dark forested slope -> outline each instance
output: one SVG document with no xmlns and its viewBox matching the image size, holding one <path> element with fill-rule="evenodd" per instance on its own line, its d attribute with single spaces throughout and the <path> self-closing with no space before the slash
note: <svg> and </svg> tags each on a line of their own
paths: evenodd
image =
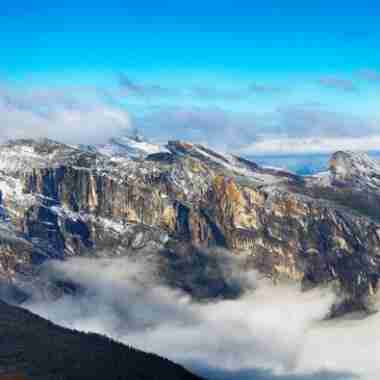
<svg viewBox="0 0 380 380">
<path fill-rule="evenodd" d="M 35 380 L 63 379 L 142 380 L 195 380 L 200 379 L 178 365 L 152 354 L 145 353 L 113 341 L 105 337 L 94 334 L 87 334 L 62 328 L 23 309 L 9 305 L 0 301 L 0 379 L 13 374 L 17 378 Z"/>
</svg>

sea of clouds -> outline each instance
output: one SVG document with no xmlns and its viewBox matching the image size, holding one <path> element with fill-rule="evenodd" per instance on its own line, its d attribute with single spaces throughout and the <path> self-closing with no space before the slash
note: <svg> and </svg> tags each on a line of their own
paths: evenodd
<svg viewBox="0 0 380 380">
<path fill-rule="evenodd" d="M 157 280 L 155 269 L 151 264 L 125 257 L 114 259 L 72 259 L 66 262 L 52 262 L 45 267 L 45 273 L 52 278 L 75 283 L 81 291 L 54 300 L 36 299 L 25 305 L 31 310 L 61 325 L 80 330 L 100 333 L 141 349 L 159 354 L 184 365 L 193 371 L 210 379 L 221 380 L 320 380 L 353 379 L 376 380 L 380 371 L 380 363 L 377 359 L 380 352 L 380 316 L 376 314 L 364 319 L 348 318 L 326 322 L 325 317 L 335 297 L 328 289 L 318 289 L 302 293 L 298 286 L 291 284 L 276 286 L 252 272 L 241 277 L 247 290 L 240 298 L 197 302 L 181 291 L 167 287 Z M 229 267 L 225 276 L 233 276 L 235 282 L 240 274 Z M 247 287 L 247 278 L 251 285 Z"/>
</svg>

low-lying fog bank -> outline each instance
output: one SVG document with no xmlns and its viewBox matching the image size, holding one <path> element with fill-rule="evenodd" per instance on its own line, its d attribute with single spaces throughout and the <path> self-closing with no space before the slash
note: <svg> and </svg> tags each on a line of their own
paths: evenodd
<svg viewBox="0 0 380 380">
<path fill-rule="evenodd" d="M 363 320 L 350 319 L 330 321 L 323 320 L 335 298 L 328 290 L 315 290 L 303 293 L 294 285 L 275 286 L 264 280 L 260 280 L 254 272 L 244 275 L 241 279 L 250 290 L 236 300 L 216 300 L 212 302 L 196 302 L 183 292 L 169 288 L 158 281 L 152 266 L 125 258 L 115 259 L 75 259 L 65 262 L 50 263 L 45 269 L 49 276 L 78 284 L 80 290 L 77 294 L 67 295 L 54 301 L 36 300 L 25 305 L 31 310 L 59 324 L 80 330 L 96 332 L 107 335 L 141 349 L 157 353 L 184 365 L 196 372 L 212 379 L 246 380 L 289 380 L 356 379 L 375 380 L 380 370 L 380 362 L 376 358 L 380 352 L 380 316 L 376 314 Z M 236 281 L 240 276 L 229 268 L 225 273 Z"/>
</svg>

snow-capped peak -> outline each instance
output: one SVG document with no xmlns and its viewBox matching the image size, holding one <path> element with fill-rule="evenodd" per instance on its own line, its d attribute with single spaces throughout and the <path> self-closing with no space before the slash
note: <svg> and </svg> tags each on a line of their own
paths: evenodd
<svg viewBox="0 0 380 380">
<path fill-rule="evenodd" d="M 104 155 L 111 157 L 141 158 L 143 158 L 151 154 L 163 152 L 167 152 L 167 149 L 160 145 L 152 143 L 137 133 L 133 135 L 128 135 L 110 139 L 107 144 L 99 145 L 95 147 L 98 152 Z"/>
<path fill-rule="evenodd" d="M 347 184 L 352 187 L 361 188 L 365 188 L 380 189 L 380 162 L 368 156 L 367 154 L 363 153 L 347 151 L 338 151 L 332 155 L 329 161 L 329 173 L 332 182 L 343 184 Z"/>
<path fill-rule="evenodd" d="M 371 175 L 371 173 L 380 173 L 380 162 L 374 159 L 370 158 L 367 154 L 363 153 L 354 152 L 348 151 L 338 151 L 331 156 L 329 163 L 329 167 L 332 172 L 336 175 L 340 176 L 361 175 Z"/>
</svg>

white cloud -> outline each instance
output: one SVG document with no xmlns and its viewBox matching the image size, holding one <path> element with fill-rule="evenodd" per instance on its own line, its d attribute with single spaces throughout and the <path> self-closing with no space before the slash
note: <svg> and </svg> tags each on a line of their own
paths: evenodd
<svg viewBox="0 0 380 380">
<path fill-rule="evenodd" d="M 286 136 L 276 138 L 271 136 L 267 136 L 261 139 L 239 149 L 239 153 L 245 155 L 268 155 L 305 154 L 332 153 L 340 150 L 363 151 L 361 152 L 380 150 L 380 133 L 379 135 L 358 137 L 326 137 L 290 138 Z"/>
<path fill-rule="evenodd" d="M 250 112 L 233 112 L 224 110 L 220 108 L 187 108 L 175 107 L 149 111 L 133 119 L 133 124 L 145 134 L 163 141 L 170 139 L 182 139 L 208 145 L 218 150 L 234 152 L 239 154 L 254 155 L 276 154 L 327 153 L 345 149 L 365 151 L 370 150 L 378 150 L 380 146 L 380 121 L 375 118 L 356 117 L 349 113 L 335 112 L 323 106 L 294 105 L 278 108 L 274 111 L 261 114 Z"/>
<path fill-rule="evenodd" d="M 125 128 L 129 128 L 130 122 L 128 113 L 120 108 L 106 103 L 97 92 L 83 89 L 40 89 L 18 90 L 3 86 L 0 90 L 0 140 L 23 138 L 48 138 L 68 143 L 94 143 L 103 142 L 110 137 L 120 134 Z"/>
<path fill-rule="evenodd" d="M 147 351 L 152 351 L 181 363 L 196 371 L 216 379 L 302 380 L 350 379 L 377 380 L 380 367 L 377 357 L 380 347 L 380 317 L 375 315 L 365 320 L 322 321 L 334 299 L 328 291 L 319 290 L 303 293 L 295 286 L 276 286 L 257 280 L 255 274 L 250 274 L 258 287 L 236 300 L 222 300 L 206 303 L 196 303 L 180 292 L 160 285 L 151 280 L 153 268 L 123 258 L 114 260 L 104 259 L 94 260 L 84 259 L 51 265 L 49 272 L 80 284 L 86 291 L 77 296 L 66 296 L 54 302 L 37 302 L 28 306 L 34 311 L 60 324 L 77 329 L 102 333 Z"/>
<path fill-rule="evenodd" d="M 108 96 L 113 101 L 107 101 L 103 92 L 88 88 L 44 88 L 18 89 L 7 84 L 0 87 L 0 141 L 8 139 L 46 137 L 68 143 L 104 143 L 111 137 L 120 135 L 131 127 L 137 128 L 147 137 L 164 143 L 170 139 L 181 139 L 208 145 L 218 150 L 250 155 L 328 153 L 341 149 L 362 150 L 378 150 L 380 146 L 380 121 L 374 117 L 358 117 L 349 113 L 337 112 L 324 105 L 316 104 L 292 105 L 282 106 L 267 112 L 235 112 L 216 107 L 167 106 L 169 105 L 151 106 L 147 104 L 142 108 L 130 113 L 123 106 L 117 105 L 117 96 Z"/>
</svg>

